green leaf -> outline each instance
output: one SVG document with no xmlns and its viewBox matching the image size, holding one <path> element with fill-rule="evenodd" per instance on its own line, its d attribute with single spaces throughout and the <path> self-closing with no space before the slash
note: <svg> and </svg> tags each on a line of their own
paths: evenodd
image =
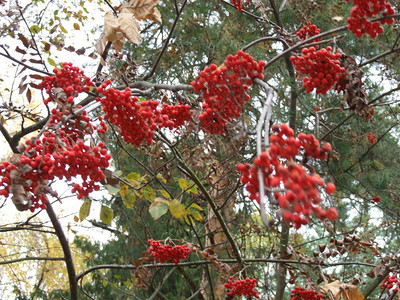
<svg viewBox="0 0 400 300">
<path fill-rule="evenodd" d="M 133 209 L 136 201 L 136 197 L 135 193 L 131 190 L 128 190 L 126 194 L 123 196 L 121 196 L 123 203 L 128 209 Z"/>
<path fill-rule="evenodd" d="M 89 200 L 85 200 L 83 204 L 81 206 L 79 212 L 79 217 L 80 221 L 82 221 L 88 217 L 90 213 L 91 205 L 92 201 L 88 199 Z"/>
<path fill-rule="evenodd" d="M 105 186 L 108 192 L 112 195 L 114 195 L 120 191 L 120 188 L 118 187 L 116 187 L 108 184 L 106 185 Z"/>
<path fill-rule="evenodd" d="M 105 224 L 110 225 L 114 217 L 113 211 L 111 208 L 104 205 L 101 206 L 100 217 L 101 221 Z"/>
<path fill-rule="evenodd" d="M 49 57 L 47 60 L 50 65 L 54 67 L 58 67 L 57 66 L 55 62 L 52 58 Z"/>
<path fill-rule="evenodd" d="M 168 199 L 172 198 L 171 197 L 169 193 L 165 190 L 161 189 L 160 191 L 159 189 L 159 193 L 164 197 Z"/>
<path fill-rule="evenodd" d="M 169 210 L 174 218 L 179 219 L 181 219 L 187 214 L 185 206 L 179 201 L 179 200 L 175 199 L 171 201 L 169 206 Z"/>
<path fill-rule="evenodd" d="M 42 30 L 41 29 L 38 25 L 32 25 L 30 28 L 30 29 L 33 34 L 37 34 L 38 33 Z"/>
<path fill-rule="evenodd" d="M 61 26 L 59 26 L 63 33 L 67 34 L 68 32 L 65 27 L 61 24 L 59 25 Z"/>
<path fill-rule="evenodd" d="M 156 198 L 149 208 L 149 212 L 153 219 L 156 220 L 158 219 L 168 211 L 169 203 L 169 202 L 165 200 L 160 198 Z"/>
<path fill-rule="evenodd" d="M 148 185 L 141 189 L 141 191 L 145 199 L 151 202 L 155 199 L 156 195 L 156 193 L 151 186 Z"/>
<path fill-rule="evenodd" d="M 138 181 L 140 179 L 141 175 L 135 172 L 133 172 L 129 173 L 126 177 L 128 179 L 130 179 Z"/>
</svg>

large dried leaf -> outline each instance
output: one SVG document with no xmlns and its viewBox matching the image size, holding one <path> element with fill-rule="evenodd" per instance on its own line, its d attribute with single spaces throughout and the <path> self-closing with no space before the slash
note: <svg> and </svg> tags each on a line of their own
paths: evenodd
<svg viewBox="0 0 400 300">
<path fill-rule="evenodd" d="M 96 44 L 96 49 L 100 55 L 103 55 L 104 50 L 106 46 L 107 42 L 113 42 L 114 47 L 117 51 L 121 51 L 124 43 L 127 39 L 133 43 L 140 44 L 140 35 L 139 31 L 140 29 L 138 24 L 134 18 L 132 13 L 126 12 L 120 13 L 118 18 L 114 16 L 113 11 L 109 11 L 105 13 L 104 22 L 104 28 L 99 40 Z M 102 64 L 105 64 L 104 60 L 102 60 Z"/>
<path fill-rule="evenodd" d="M 140 20 L 152 20 L 158 23 L 161 23 L 161 15 L 157 8 L 155 7 L 159 2 L 159 0 L 132 0 L 127 3 L 123 4 L 121 7 L 121 11 L 127 11 L 134 14 L 137 19 Z"/>
<path fill-rule="evenodd" d="M 351 284 L 347 284 L 339 281 L 335 281 L 328 284 L 325 284 L 325 286 L 321 287 L 321 291 L 326 294 L 332 294 L 335 300 L 341 300 L 339 299 L 350 300 L 364 300 L 364 297 L 362 293 L 357 287 L 357 286 Z"/>
</svg>

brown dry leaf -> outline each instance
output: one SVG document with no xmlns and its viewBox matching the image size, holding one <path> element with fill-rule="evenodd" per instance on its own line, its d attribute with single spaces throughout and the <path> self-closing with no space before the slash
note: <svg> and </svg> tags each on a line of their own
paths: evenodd
<svg viewBox="0 0 400 300">
<path fill-rule="evenodd" d="M 336 281 L 326 284 L 322 287 L 321 286 L 321 291 L 325 294 L 329 294 L 331 293 L 334 297 L 335 300 L 341 300 L 339 299 L 350 300 L 364 300 L 364 297 L 360 290 L 355 285 L 349 284 L 344 283 L 339 281 Z"/>
<path fill-rule="evenodd" d="M 99 40 L 96 44 L 96 49 L 101 56 L 103 55 L 107 42 L 111 42 L 117 51 L 121 51 L 126 39 L 133 43 L 137 44 L 141 44 L 140 33 L 140 27 L 136 20 L 152 20 L 158 23 L 161 23 L 161 14 L 155 6 L 159 3 L 159 0 L 132 0 L 126 3 L 125 3 L 118 8 L 118 17 L 115 16 L 112 11 L 108 11 L 105 15 L 104 20 L 104 28 Z M 101 63 L 105 66 L 105 61 L 101 57 Z"/>
<path fill-rule="evenodd" d="M 157 8 L 156 7 L 156 6 L 159 2 L 159 0 L 132 0 L 127 3 L 124 3 L 121 7 L 121 11 L 127 11 L 134 14 L 137 19 L 140 20 L 152 20 L 157 23 L 161 23 L 161 14 Z"/>
</svg>

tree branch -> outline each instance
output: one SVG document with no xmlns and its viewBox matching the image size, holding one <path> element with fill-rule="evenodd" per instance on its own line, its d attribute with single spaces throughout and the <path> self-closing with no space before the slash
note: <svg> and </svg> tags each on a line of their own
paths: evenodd
<svg viewBox="0 0 400 300">
<path fill-rule="evenodd" d="M 78 293 L 76 275 L 73 259 L 71 251 L 68 240 L 59 221 L 57 216 L 49 200 L 46 204 L 47 208 L 46 210 L 56 232 L 64 253 L 65 261 L 68 274 L 70 290 L 70 300 L 78 300 Z"/>
<path fill-rule="evenodd" d="M 0 265 L 3 265 L 16 263 L 26 261 L 65 261 L 65 258 L 63 257 L 24 257 L 26 258 L 13 259 L 15 260 L 0 261 Z"/>
</svg>

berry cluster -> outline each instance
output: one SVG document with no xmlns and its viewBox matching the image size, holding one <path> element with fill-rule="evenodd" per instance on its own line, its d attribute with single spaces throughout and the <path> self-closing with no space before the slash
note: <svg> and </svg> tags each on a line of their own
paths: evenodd
<svg viewBox="0 0 400 300">
<path fill-rule="evenodd" d="M 337 218 L 337 212 L 335 208 L 329 208 L 325 210 L 320 207 L 321 199 L 319 193 L 319 187 L 325 186 L 326 193 L 331 194 L 335 193 L 336 187 L 332 182 L 325 185 L 324 181 L 319 175 L 313 172 L 310 174 L 304 166 L 293 161 L 294 157 L 300 154 L 302 148 L 305 162 L 310 157 L 323 160 L 327 158 L 327 154 L 333 149 L 330 144 L 326 143 L 321 147 L 319 141 L 311 134 L 307 135 L 301 132 L 295 139 L 293 130 L 284 123 L 280 126 L 275 124 L 271 127 L 275 134 L 271 135 L 269 151 L 261 153 L 259 157 L 255 158 L 253 165 L 240 163 L 236 166 L 236 170 L 242 174 L 240 179 L 242 183 L 246 185 L 246 189 L 250 194 L 250 198 L 260 203 L 260 193 L 258 171 L 261 170 L 264 178 L 264 185 L 268 190 L 278 189 L 274 194 L 283 212 L 283 219 L 288 223 L 292 222 L 297 229 L 303 225 L 308 224 L 308 219 L 312 212 L 321 220 L 328 219 L 333 220 Z M 284 191 L 279 190 L 284 187 Z"/>
<path fill-rule="evenodd" d="M 229 277 L 229 279 L 227 283 L 225 283 L 225 288 L 230 289 L 227 293 L 228 295 L 233 297 L 236 295 L 240 296 L 244 296 L 248 298 L 254 297 L 258 299 L 260 297 L 255 289 L 256 285 L 257 279 L 253 279 L 247 278 L 243 280 L 237 280 L 233 282 L 233 277 Z"/>
<path fill-rule="evenodd" d="M 43 101 L 46 105 L 53 100 L 58 101 L 64 102 L 66 101 L 72 104 L 74 102 L 74 98 L 80 93 L 89 91 L 93 85 L 91 79 L 85 76 L 83 71 L 78 68 L 73 66 L 72 63 L 63 63 L 63 68 L 59 69 L 55 68 L 53 71 L 55 75 L 53 76 L 46 76 L 42 82 L 39 85 L 43 90 L 44 88 L 49 97 Z M 58 99 L 54 99 L 57 88 L 61 88 L 65 94 L 63 97 L 55 97 Z"/>
<path fill-rule="evenodd" d="M 251 2 L 251 0 L 231 0 L 233 6 L 240 11 L 246 8 L 246 6 L 248 6 Z"/>
<path fill-rule="evenodd" d="M 373 204 L 378 203 L 382 200 L 380 196 L 379 195 L 374 197 L 373 197 L 371 201 Z"/>
<path fill-rule="evenodd" d="M 398 274 L 393 274 L 395 275 L 387 275 L 386 277 L 380 286 L 381 289 L 385 289 L 390 290 L 394 293 L 397 293 L 399 289 L 399 283 Z"/>
<path fill-rule="evenodd" d="M 315 291 L 311 290 L 307 290 L 301 287 L 297 287 L 297 286 L 291 291 L 290 300 L 322 300 L 323 296 L 323 294 L 317 294 Z"/>
<path fill-rule="evenodd" d="M 225 126 L 235 118 L 239 118 L 245 102 L 251 99 L 246 92 L 249 86 L 253 84 L 252 79 L 256 77 L 262 79 L 265 62 L 261 61 L 257 62 L 248 54 L 238 50 L 237 55 L 229 55 L 222 66 L 218 68 L 214 63 L 200 72 L 199 76 L 195 81 L 191 82 L 195 92 L 201 92 L 205 102 L 201 105 L 204 111 L 199 117 L 201 127 L 209 133 L 218 134 L 225 132 Z"/>
<path fill-rule="evenodd" d="M 374 110 L 372 107 L 374 106 L 372 104 L 368 106 L 368 111 L 365 112 L 364 117 L 366 121 L 367 119 L 367 121 L 371 119 L 373 116 L 375 111 Z"/>
<path fill-rule="evenodd" d="M 120 128 L 120 133 L 126 142 L 136 146 L 140 146 L 144 140 L 150 146 L 153 141 L 154 132 L 157 127 L 161 128 L 166 127 L 170 129 L 176 129 L 181 127 L 187 121 L 191 118 L 189 105 L 175 105 L 175 106 L 164 104 L 161 110 L 158 107 L 160 102 L 156 100 L 149 100 L 140 102 L 138 98 L 133 96 L 131 90 L 127 87 L 124 91 L 116 90 L 112 88 L 105 89 L 112 82 L 108 80 L 97 88 L 98 93 L 102 94 L 104 98 L 97 98 L 101 103 L 105 113 L 104 118 L 109 120 L 113 124 Z"/>
<path fill-rule="evenodd" d="M 317 51 L 316 47 L 302 48 L 302 56 L 291 56 L 290 59 L 294 65 L 297 72 L 308 75 L 310 77 L 303 77 L 303 86 L 307 93 L 311 93 L 315 88 L 317 94 L 326 94 L 328 90 L 332 88 L 339 80 L 341 75 L 345 70 L 340 64 L 339 59 L 343 56 L 339 53 L 331 53 L 332 48 L 328 46 Z"/>
<path fill-rule="evenodd" d="M 61 70 L 54 69 L 55 75 L 46 77 L 40 85 L 50 95 L 45 101 L 46 105 L 51 101 L 56 102 L 57 108 L 52 108 L 47 130 L 42 136 L 34 137 L 26 141 L 25 145 L 20 147 L 21 154 L 15 154 L 10 161 L 3 162 L 0 166 L 0 176 L 2 176 L 0 193 L 8 198 L 11 192 L 13 202 L 19 211 L 29 209 L 33 211 L 38 208 L 45 209 L 47 200 L 46 194 L 58 195 L 48 187 L 49 183 L 56 178 L 70 180 L 77 177 L 81 178 L 82 184 L 75 183 L 72 192 L 76 192 L 78 198 L 88 197 L 91 192 L 100 188 L 97 183 L 106 178 L 102 170 L 109 166 L 110 155 L 102 142 L 95 146 L 91 147 L 85 144 L 85 138 L 97 131 L 97 133 L 103 133 L 108 129 L 103 119 L 99 118 L 100 127 L 94 126 L 84 110 L 80 107 L 74 107 L 74 98 L 81 92 L 88 91 L 92 83 L 78 68 L 69 63 L 64 63 Z"/>
<path fill-rule="evenodd" d="M 302 27 L 296 34 L 301 40 L 305 40 L 308 38 L 319 34 L 321 31 L 318 27 L 310 22 L 306 22 L 308 23 Z M 318 39 L 313 40 L 313 42 L 317 42 L 322 40 L 322 38 L 318 38 Z M 317 49 L 317 46 L 316 47 Z"/>
<path fill-rule="evenodd" d="M 375 135 L 371 132 L 369 132 L 367 136 L 367 138 L 372 145 L 375 145 L 376 143 L 376 135 Z"/>
<path fill-rule="evenodd" d="M 191 251 L 187 245 L 178 245 L 172 246 L 168 244 L 162 246 L 159 241 L 152 240 L 148 240 L 150 247 L 148 251 L 155 259 L 163 263 L 170 260 L 177 265 L 182 259 L 187 259 Z"/>
<path fill-rule="evenodd" d="M 367 17 L 374 17 L 382 12 L 384 16 L 389 16 L 394 14 L 395 12 L 390 3 L 385 0 L 353 0 L 354 7 L 352 9 L 350 15 L 347 19 L 348 29 L 355 34 L 359 39 L 364 34 L 369 34 L 372 38 L 376 38 L 379 34 L 383 33 L 383 27 L 379 24 L 389 24 L 389 25 L 394 23 L 394 19 L 390 18 L 380 21 L 380 23 L 367 20 Z M 345 0 L 348 2 L 351 0 Z"/>
<path fill-rule="evenodd" d="M 161 111 L 160 109 L 159 115 L 157 119 L 157 123 L 159 128 L 167 128 L 171 130 L 181 128 L 186 122 L 191 120 L 190 107 L 189 105 L 177 104 L 179 105 L 173 105 L 163 104 Z"/>
</svg>

